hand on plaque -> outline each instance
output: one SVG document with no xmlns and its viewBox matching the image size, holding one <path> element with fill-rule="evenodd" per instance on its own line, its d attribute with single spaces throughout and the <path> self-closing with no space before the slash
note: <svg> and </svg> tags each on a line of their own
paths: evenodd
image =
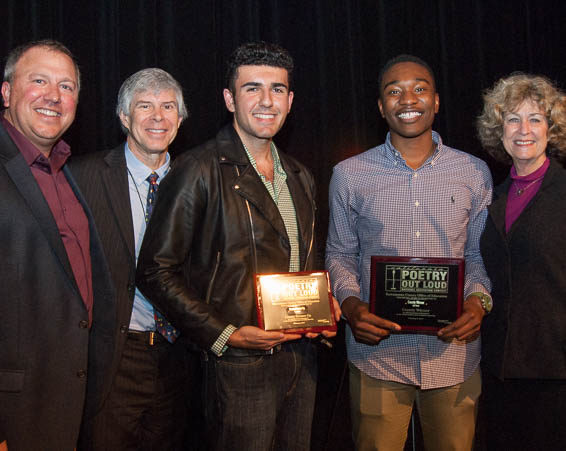
<svg viewBox="0 0 566 451">
<path fill-rule="evenodd" d="M 454 339 L 469 342 L 476 340 L 479 336 L 482 320 L 485 313 L 480 300 L 477 296 L 470 295 L 463 304 L 463 313 L 456 321 L 438 331 L 438 337 L 445 341 L 450 341 Z"/>
<path fill-rule="evenodd" d="M 331 338 L 335 337 L 337 332 L 329 330 L 325 330 L 320 333 L 306 333 L 305 336 L 312 339 L 317 337 L 321 335 L 326 338 Z M 342 313 L 340 306 L 338 302 L 334 296 L 332 296 L 333 307 L 334 311 L 334 316 L 337 324 L 340 320 Z M 329 343 L 327 342 L 329 346 Z"/>
<path fill-rule="evenodd" d="M 353 296 L 344 300 L 342 304 L 342 312 L 347 319 L 355 338 L 358 342 L 370 345 L 376 345 L 382 340 L 388 337 L 394 331 L 401 331 L 401 326 L 395 323 L 377 316 L 369 312 L 368 304 Z"/>
</svg>

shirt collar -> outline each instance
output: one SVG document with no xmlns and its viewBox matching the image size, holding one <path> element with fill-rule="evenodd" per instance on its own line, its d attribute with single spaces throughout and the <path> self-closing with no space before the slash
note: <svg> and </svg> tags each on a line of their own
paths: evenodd
<svg viewBox="0 0 566 451">
<path fill-rule="evenodd" d="M 61 139 L 53 146 L 49 158 L 46 158 L 44 154 L 23 134 L 18 130 L 1 114 L 0 119 L 7 132 L 16 145 L 29 167 L 34 166 L 48 173 L 57 172 L 61 169 L 69 157 L 71 153 L 69 145 Z"/>
<path fill-rule="evenodd" d="M 170 156 L 167 151 L 165 163 L 155 171 L 148 167 L 137 158 L 132 152 L 126 141 L 125 146 L 125 155 L 127 167 L 133 179 L 138 186 L 143 184 L 152 172 L 156 172 L 159 177 L 158 181 L 160 181 L 168 172 L 170 165 Z"/>
<path fill-rule="evenodd" d="M 436 131 L 432 131 L 432 139 L 436 146 L 435 150 L 432 156 L 427 159 L 423 165 L 424 166 L 429 163 L 434 165 L 440 157 L 444 149 L 441 137 Z M 405 162 L 400 152 L 395 148 L 391 142 L 391 135 L 388 131 L 384 146 L 386 151 L 385 153 L 387 157 L 397 161 Z"/>
<path fill-rule="evenodd" d="M 550 164 L 550 159 L 547 157 L 545 161 L 541 167 L 529 174 L 525 176 L 521 176 L 517 174 L 514 164 L 510 170 L 510 177 L 517 182 L 530 182 L 538 178 L 544 176 Z"/>
<path fill-rule="evenodd" d="M 281 164 L 277 149 L 274 142 L 271 142 L 271 154 L 273 159 L 274 167 L 274 172 L 279 174 L 283 176 L 287 176 Z M 246 145 L 242 142 L 245 151 L 253 167 L 257 170 L 257 164 L 254 158 L 249 151 Z"/>
</svg>

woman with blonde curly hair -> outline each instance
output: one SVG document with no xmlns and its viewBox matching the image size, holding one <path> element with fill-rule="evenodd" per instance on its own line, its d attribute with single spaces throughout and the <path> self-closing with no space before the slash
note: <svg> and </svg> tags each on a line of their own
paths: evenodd
<svg viewBox="0 0 566 451">
<path fill-rule="evenodd" d="M 566 441 L 566 298 L 566 171 L 555 159 L 566 155 L 566 96 L 546 77 L 523 74 L 513 74 L 500 80 L 484 95 L 484 107 L 477 124 L 480 139 L 485 149 L 496 159 L 513 163 L 509 176 L 494 192 L 494 197 L 481 241 L 482 256 L 492 283 L 493 311 L 484 318 L 482 326 L 482 373 L 484 384 L 481 424 L 486 425 L 487 448 L 501 450 L 545 450 L 564 449 Z"/>
</svg>

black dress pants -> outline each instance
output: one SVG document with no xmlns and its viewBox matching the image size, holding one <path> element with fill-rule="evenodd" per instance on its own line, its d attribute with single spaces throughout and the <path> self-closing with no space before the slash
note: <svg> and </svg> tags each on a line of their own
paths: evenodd
<svg viewBox="0 0 566 451">
<path fill-rule="evenodd" d="M 181 339 L 172 344 L 156 333 L 153 340 L 149 340 L 149 332 L 139 333 L 129 331 L 128 335 L 110 393 L 106 399 L 100 412 L 92 419 L 86 421 L 81 436 L 80 450 L 178 451 L 183 449 L 187 425 L 186 391 L 190 388 L 189 373 L 193 365 L 198 366 L 198 355 L 189 351 Z M 191 360 L 196 357 L 196 363 Z"/>
</svg>

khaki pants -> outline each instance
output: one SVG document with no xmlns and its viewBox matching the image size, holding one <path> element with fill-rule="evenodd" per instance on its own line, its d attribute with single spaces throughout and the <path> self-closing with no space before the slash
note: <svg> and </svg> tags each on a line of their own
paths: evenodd
<svg viewBox="0 0 566 451">
<path fill-rule="evenodd" d="M 375 450 L 386 451 L 403 450 L 413 407 L 416 401 L 424 437 L 425 447 L 428 451 L 468 451 L 472 449 L 475 430 L 475 422 L 477 411 L 477 401 L 481 391 L 481 377 L 479 368 L 463 383 L 439 389 L 423 390 L 416 386 L 384 381 L 372 378 L 360 371 L 350 363 L 350 391 L 353 437 L 357 451 Z"/>
</svg>

